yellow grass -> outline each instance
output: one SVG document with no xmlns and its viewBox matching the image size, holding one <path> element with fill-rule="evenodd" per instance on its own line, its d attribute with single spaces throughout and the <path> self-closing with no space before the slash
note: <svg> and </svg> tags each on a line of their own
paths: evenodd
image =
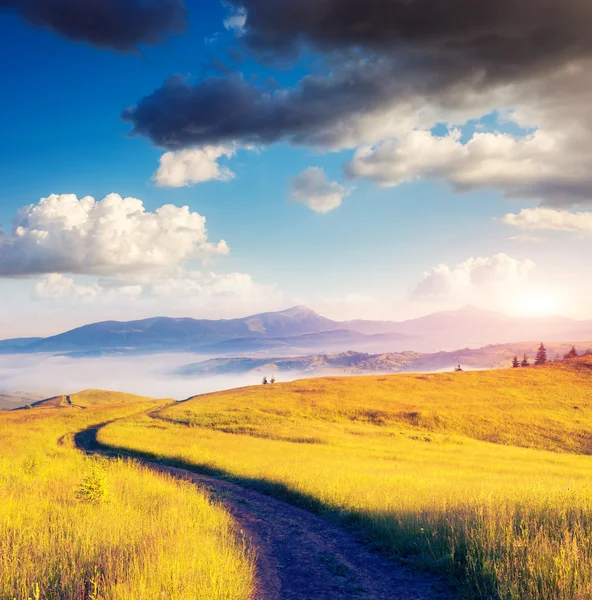
<svg viewBox="0 0 592 600">
<path fill-rule="evenodd" d="M 592 420 L 592 360 L 586 359 L 539 368 L 450 374 L 321 379 L 243 389 L 197 397 L 165 409 L 152 416 L 139 416 L 110 424 L 99 435 L 103 443 L 200 468 L 222 471 L 359 526 L 363 535 L 387 551 L 429 568 L 442 570 L 460 581 L 466 594 L 473 598 L 513 600 L 574 600 L 592 597 L 592 463 L 589 457 Z"/>
<path fill-rule="evenodd" d="M 130 461 L 87 458 L 73 447 L 71 434 L 97 424 L 156 408 L 164 403 L 123 395 L 92 391 L 70 397 L 74 406 L 0 414 L 0 599 L 102 600 L 209 599 L 244 600 L 251 597 L 253 585 L 253 561 L 234 529 L 229 515 L 193 486 L 152 472 Z"/>
</svg>

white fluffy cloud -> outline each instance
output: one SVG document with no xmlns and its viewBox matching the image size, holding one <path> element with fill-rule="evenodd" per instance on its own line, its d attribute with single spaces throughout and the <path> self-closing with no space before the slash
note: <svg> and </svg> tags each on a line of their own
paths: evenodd
<svg viewBox="0 0 592 600">
<path fill-rule="evenodd" d="M 545 230 L 571 232 L 583 235 L 592 235 L 592 212 L 572 212 L 542 207 L 528 209 L 523 209 L 517 214 L 509 213 L 502 218 L 503 223 L 526 230 Z"/>
<path fill-rule="evenodd" d="M 350 178 L 366 178 L 384 186 L 397 186 L 404 182 L 426 179 L 442 179 L 461 192 L 487 188 L 500 190 L 507 198 L 534 198 L 544 205 L 558 207 L 576 207 L 592 204 L 592 146 L 591 142 L 592 122 L 589 111 L 589 99 L 592 95 L 592 61 L 584 60 L 547 71 L 534 78 L 492 88 L 485 93 L 476 89 L 470 92 L 458 88 L 458 96 L 440 98 L 444 103 L 436 107 L 427 99 L 418 105 L 414 102 L 399 107 L 396 112 L 400 117 L 395 128 L 390 125 L 392 119 L 387 119 L 375 142 L 370 141 L 357 149 L 352 160 L 344 167 Z M 466 141 L 457 128 L 488 116 L 489 122 L 494 111 L 498 111 L 498 126 L 501 130 L 510 128 L 514 133 L 477 131 Z M 449 132 L 444 136 L 436 136 L 429 130 L 438 123 L 448 124 Z"/>
<path fill-rule="evenodd" d="M 293 198 L 298 202 L 304 204 L 317 213 L 326 213 L 340 206 L 344 197 L 348 195 L 349 191 L 343 186 L 336 182 L 329 181 L 323 169 L 316 167 L 310 167 L 294 178 L 291 183 L 291 193 Z"/>
<path fill-rule="evenodd" d="M 242 273 L 218 274 L 210 272 L 194 271 L 181 272 L 175 277 L 162 278 L 151 282 L 144 287 L 150 295 L 161 297 L 186 298 L 199 298 L 203 300 L 207 298 L 233 298 L 237 300 L 254 301 L 263 300 L 275 292 L 275 286 L 266 286 L 255 283 L 250 275 Z"/>
<path fill-rule="evenodd" d="M 235 152 L 235 148 L 222 146 L 206 146 L 197 148 L 164 153 L 160 159 L 160 166 L 153 176 L 154 180 L 159 187 L 184 187 L 211 180 L 226 181 L 233 179 L 235 175 L 230 169 L 219 164 L 218 160 L 223 157 L 231 157 Z"/>
<path fill-rule="evenodd" d="M 169 314 L 209 316 L 236 315 L 248 312 L 282 308 L 286 301 L 275 285 L 264 285 L 256 283 L 249 274 L 241 273 L 217 274 L 211 272 L 180 269 L 175 273 L 159 276 L 140 275 L 130 278 L 102 278 L 91 283 L 84 283 L 62 274 L 47 274 L 34 285 L 33 298 L 63 307 L 66 303 L 72 307 L 109 308 L 131 318 L 139 314 L 150 315 L 157 309 Z M 133 298 L 133 311 L 130 312 L 130 302 Z"/>
<path fill-rule="evenodd" d="M 412 296 L 417 299 L 446 298 L 463 298 L 467 301 L 473 301 L 476 294 L 483 293 L 487 294 L 511 288 L 520 284 L 534 267 L 534 263 L 530 260 L 518 260 L 501 253 L 486 258 L 478 257 L 469 259 L 452 267 L 442 263 L 426 273 L 414 290 Z"/>
<path fill-rule="evenodd" d="M 11 234 L 0 234 L 0 276 L 19 276 L 52 273 L 68 273 L 108 275 L 146 271 L 167 271 L 197 257 L 205 259 L 213 255 L 229 253 L 225 241 L 214 243 L 208 241 L 204 217 L 186 207 L 164 205 L 152 212 L 146 211 L 141 200 L 134 198 L 123 198 L 117 194 L 110 194 L 100 201 L 88 196 L 79 199 L 73 194 L 58 195 L 54 194 L 18 211 Z"/>
<path fill-rule="evenodd" d="M 89 285 L 77 283 L 71 278 L 59 273 L 52 273 L 42 277 L 35 285 L 34 290 L 34 297 L 38 299 L 61 299 L 87 300 L 125 298 L 134 298 L 138 296 L 142 293 L 142 286 L 138 285 L 122 285 L 111 289 L 103 287 L 97 283 Z"/>
<path fill-rule="evenodd" d="M 581 135 L 568 130 L 538 129 L 522 137 L 503 133 L 476 133 L 464 144 L 458 130 L 452 130 L 446 136 L 438 137 L 427 131 L 416 130 L 398 139 L 386 141 L 374 147 L 360 148 L 345 168 L 351 178 L 367 178 L 385 186 L 396 186 L 414 180 L 432 178 L 446 180 L 460 192 L 481 188 L 498 188 L 508 197 L 525 197 L 541 199 L 548 204 L 573 204 L 591 202 L 592 196 L 589 174 L 592 169 L 592 148 L 579 143 Z"/>
</svg>

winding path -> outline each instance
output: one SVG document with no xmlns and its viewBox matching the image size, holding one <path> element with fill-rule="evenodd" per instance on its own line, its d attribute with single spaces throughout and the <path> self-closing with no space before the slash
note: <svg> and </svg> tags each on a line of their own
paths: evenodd
<svg viewBox="0 0 592 600">
<path fill-rule="evenodd" d="M 257 582 L 256 600 L 448 600 L 453 596 L 442 581 L 432 576 L 408 569 L 367 548 L 348 531 L 312 513 L 260 492 L 227 481 L 150 461 L 135 458 L 157 472 L 167 473 L 179 479 L 188 480 L 205 489 L 228 510 L 256 554 Z M 88 453 L 125 456 L 124 452 L 109 451 L 99 448 L 97 441 L 99 426 L 77 433 L 74 438 L 76 446 Z"/>
</svg>

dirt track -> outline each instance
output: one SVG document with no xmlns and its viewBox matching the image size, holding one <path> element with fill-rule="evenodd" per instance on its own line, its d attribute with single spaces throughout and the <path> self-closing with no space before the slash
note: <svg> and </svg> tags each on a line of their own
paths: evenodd
<svg viewBox="0 0 592 600">
<path fill-rule="evenodd" d="M 257 491 L 220 479 L 144 460 L 137 459 L 156 471 L 170 474 L 180 479 L 188 480 L 203 488 L 225 506 L 257 556 L 257 600 L 338 600 L 342 599 L 393 600 L 443 600 L 452 598 L 443 583 L 428 575 L 410 570 L 386 559 L 382 555 L 367 548 L 348 531 L 312 513 Z M 81 432 L 75 436 L 76 445 L 87 452 L 100 452 L 96 442 L 97 428 Z"/>
</svg>

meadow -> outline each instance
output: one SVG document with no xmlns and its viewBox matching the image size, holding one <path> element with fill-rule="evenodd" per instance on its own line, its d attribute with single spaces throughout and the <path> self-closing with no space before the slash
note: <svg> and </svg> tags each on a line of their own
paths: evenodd
<svg viewBox="0 0 592 600">
<path fill-rule="evenodd" d="M 220 473 L 286 498 L 353 527 L 369 543 L 420 568 L 446 573 L 458 585 L 459 593 L 468 598 L 511 600 L 581 600 L 592 597 L 592 453 L 592 359 L 586 358 L 534 368 L 475 372 L 317 379 L 239 389 L 196 397 L 187 401 L 115 421 L 99 431 L 100 443 L 202 471 Z"/>
<path fill-rule="evenodd" d="M 38 409 L 0 413 L 0 598 L 8 600 L 152 600 L 156 599 L 245 600 L 252 597 L 254 582 L 254 559 L 226 512 L 195 486 L 155 473 L 133 461 L 88 457 L 74 447 L 73 434 L 104 422 L 156 409 L 170 403 L 122 394 L 92 391 L 57 399 Z"/>
</svg>

